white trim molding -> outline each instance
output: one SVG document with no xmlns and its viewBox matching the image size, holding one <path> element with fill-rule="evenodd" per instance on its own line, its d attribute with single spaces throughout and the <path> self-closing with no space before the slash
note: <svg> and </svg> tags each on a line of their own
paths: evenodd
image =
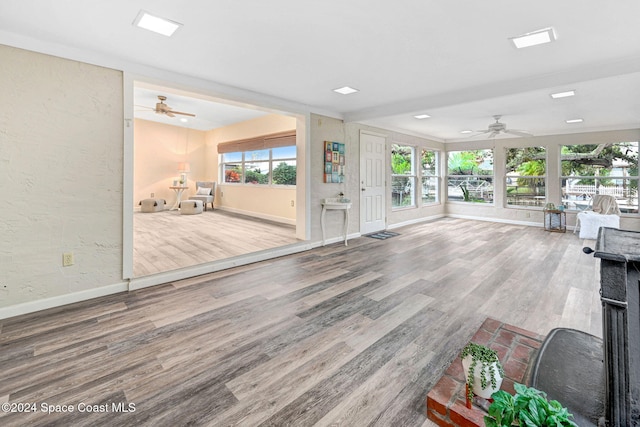
<svg viewBox="0 0 640 427">
<path fill-rule="evenodd" d="M 0 319 L 5 319 L 17 316 L 57 307 L 105 296 L 127 291 L 129 286 L 127 282 L 123 282 L 87 290 L 62 295 L 23 303 L 7 307 L 0 308 Z"/>
</svg>

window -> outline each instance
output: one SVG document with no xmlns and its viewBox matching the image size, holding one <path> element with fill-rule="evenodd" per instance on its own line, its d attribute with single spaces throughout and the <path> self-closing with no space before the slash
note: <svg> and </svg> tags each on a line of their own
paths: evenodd
<svg viewBox="0 0 640 427">
<path fill-rule="evenodd" d="M 507 206 L 538 206 L 543 207 L 546 202 L 546 151 L 544 147 L 528 147 L 524 148 L 508 148 L 506 151 L 506 171 L 505 180 L 506 196 Z"/>
<path fill-rule="evenodd" d="M 453 151 L 448 153 L 447 197 L 449 201 L 454 201 L 478 203 L 493 203 L 493 151 L 489 149 L 485 150 L 459 151 Z"/>
<path fill-rule="evenodd" d="M 410 207 L 415 206 L 415 189 L 416 177 L 414 165 L 414 147 L 408 146 L 403 146 L 396 144 L 392 144 L 391 151 L 391 174 L 392 208 Z"/>
<path fill-rule="evenodd" d="M 244 152 L 244 157 L 245 161 L 244 166 L 244 182 L 254 184 L 269 184 L 269 164 L 270 150 L 260 150 L 256 151 Z"/>
<path fill-rule="evenodd" d="M 291 146 L 272 149 L 272 183 L 276 185 L 296 185 L 296 146 Z"/>
<path fill-rule="evenodd" d="M 221 159 L 221 168 L 224 178 L 224 183 L 242 183 L 256 185 L 296 185 L 296 146 L 291 147 L 282 147 L 270 149 L 244 152 L 223 153 Z"/>
<path fill-rule="evenodd" d="M 280 133 L 261 136 L 244 140 L 227 142 L 218 145 L 218 151 L 221 155 L 220 159 L 221 179 L 224 183 L 233 183 L 253 185 L 296 185 L 296 138 L 295 131 L 286 131 Z"/>
<path fill-rule="evenodd" d="M 422 203 L 425 204 L 438 202 L 438 180 L 437 154 L 434 150 L 421 149 L 421 161 Z"/>
<path fill-rule="evenodd" d="M 638 213 L 638 142 L 622 142 L 620 143 L 610 143 L 583 145 L 566 145 L 561 147 L 561 178 L 562 200 L 567 209 L 576 210 L 582 210 L 588 206 L 590 198 L 595 194 L 606 194 L 615 196 L 619 207 L 622 213 Z"/>
<path fill-rule="evenodd" d="M 242 182 L 243 169 L 242 166 L 242 153 L 237 152 L 235 153 L 227 153 L 222 155 L 221 165 L 224 177 L 224 183 L 237 183 Z"/>
</svg>

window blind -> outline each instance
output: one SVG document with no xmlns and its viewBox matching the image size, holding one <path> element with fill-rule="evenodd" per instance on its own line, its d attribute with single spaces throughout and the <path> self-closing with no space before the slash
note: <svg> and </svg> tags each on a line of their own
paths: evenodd
<svg viewBox="0 0 640 427">
<path fill-rule="evenodd" d="M 290 130 L 277 133 L 239 140 L 226 142 L 218 144 L 217 149 L 219 154 L 251 151 L 296 145 L 296 130 Z"/>
</svg>

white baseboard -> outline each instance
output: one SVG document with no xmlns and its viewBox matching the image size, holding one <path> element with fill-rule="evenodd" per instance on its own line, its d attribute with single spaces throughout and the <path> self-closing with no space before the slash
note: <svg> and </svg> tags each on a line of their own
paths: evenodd
<svg viewBox="0 0 640 427">
<path fill-rule="evenodd" d="M 394 229 L 406 226 L 434 220 L 446 217 L 448 215 L 442 214 L 432 215 L 432 216 L 413 219 L 405 221 L 398 223 L 388 225 L 386 229 Z"/>
<path fill-rule="evenodd" d="M 266 220 L 296 226 L 296 220 L 294 219 L 287 218 L 276 216 L 260 213 L 222 206 L 217 206 L 214 208 L 220 210 L 243 215 L 262 219 Z"/>
<path fill-rule="evenodd" d="M 123 282 L 121 283 L 104 286 L 88 290 L 71 293 L 49 298 L 26 302 L 8 307 L 0 308 L 0 319 L 5 319 L 16 316 L 35 312 L 91 299 L 127 291 L 129 283 Z"/>
<path fill-rule="evenodd" d="M 504 219 L 483 217 L 479 217 L 467 215 L 451 214 L 446 214 L 447 217 L 463 219 L 483 221 L 489 222 L 510 224 L 513 225 L 520 225 L 536 227 L 543 227 L 544 225 L 538 222 L 524 221 Z"/>
<path fill-rule="evenodd" d="M 308 250 L 321 246 L 321 242 L 302 242 L 285 246 L 252 253 L 236 257 L 232 259 L 216 261 L 170 271 L 137 278 L 131 278 L 129 286 L 129 290 L 135 290 L 179 280 L 185 279 L 226 269 L 240 266 L 262 261 Z"/>
<path fill-rule="evenodd" d="M 326 239 L 325 240 L 324 245 L 336 243 L 340 242 L 344 243 L 344 236 L 336 236 L 338 237 L 334 237 Z M 361 235 L 360 233 L 352 233 L 347 235 L 347 241 L 350 239 L 354 239 L 362 236 Z M 321 241 L 316 247 L 319 246 L 323 246 Z"/>
</svg>

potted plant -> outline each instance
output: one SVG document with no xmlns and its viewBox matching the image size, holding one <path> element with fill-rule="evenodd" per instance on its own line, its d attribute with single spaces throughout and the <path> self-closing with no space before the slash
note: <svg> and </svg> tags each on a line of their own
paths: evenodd
<svg viewBox="0 0 640 427">
<path fill-rule="evenodd" d="M 579 427 L 570 419 L 574 416 L 556 400 L 548 401 L 545 393 L 534 388 L 515 383 L 514 387 L 516 392 L 515 397 L 501 389 L 492 395 L 493 401 L 488 410 L 489 415 L 484 417 L 485 427 L 508 427 L 512 426 L 543 427 L 560 426 Z"/>
<path fill-rule="evenodd" d="M 487 399 L 491 398 L 492 394 L 500 389 L 504 375 L 503 368 L 499 361 L 498 356 L 496 351 L 485 346 L 470 341 L 462 350 L 461 357 L 467 385 L 467 397 L 468 401 L 472 400 L 474 394 Z"/>
</svg>

